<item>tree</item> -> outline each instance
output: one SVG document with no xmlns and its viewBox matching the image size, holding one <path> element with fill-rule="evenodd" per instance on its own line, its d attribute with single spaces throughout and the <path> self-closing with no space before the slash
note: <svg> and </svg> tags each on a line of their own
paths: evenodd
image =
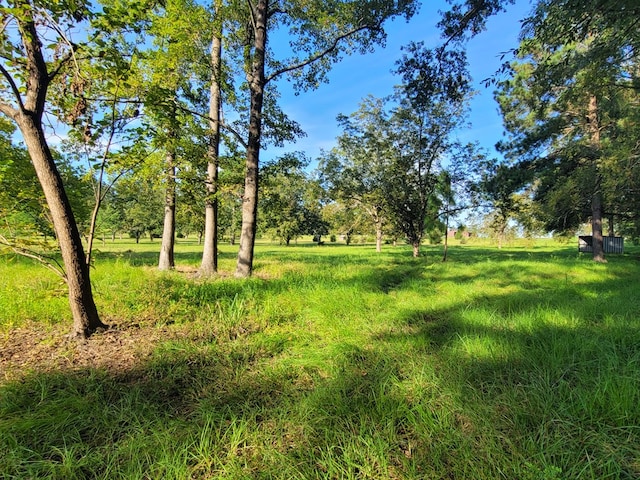
<svg viewBox="0 0 640 480">
<path fill-rule="evenodd" d="M 512 138 L 501 146 L 516 167 L 526 172 L 525 184 L 531 187 L 533 198 L 542 208 L 537 209 L 548 229 L 560 233 L 573 231 L 584 221 L 590 218 L 593 232 L 593 260 L 605 262 L 603 247 L 603 219 L 621 206 L 614 196 L 626 192 L 627 198 L 635 188 L 632 183 L 616 178 L 634 148 L 629 145 L 630 119 L 637 116 L 638 62 L 637 54 L 640 40 L 635 23 L 639 9 L 635 2 L 616 2 L 603 9 L 598 1 L 579 2 L 563 1 L 559 2 L 539 2 L 534 13 L 525 23 L 524 35 L 518 53 L 518 61 L 511 63 L 509 79 L 501 83 L 498 95 L 506 126 Z M 609 189 L 614 185 L 618 188 L 615 193 Z"/>
<path fill-rule="evenodd" d="M 292 77 L 297 87 L 309 88 L 324 80 L 331 63 L 337 61 L 343 53 L 363 52 L 384 41 L 383 21 L 401 15 L 408 19 L 416 9 L 413 0 L 385 1 L 371 3 L 360 1 L 339 3 L 316 0 L 302 4 L 287 4 L 266 0 L 248 1 L 247 19 L 243 24 L 248 25 L 245 64 L 250 93 L 250 106 L 249 131 L 247 145 L 245 185 L 243 203 L 242 230 L 236 272 L 236 276 L 247 277 L 252 271 L 258 204 L 259 157 L 263 124 L 262 117 L 265 89 L 269 82 L 286 74 Z M 288 28 L 291 49 L 300 53 L 286 60 L 275 61 L 268 47 L 268 35 L 280 27 Z"/>
<path fill-rule="evenodd" d="M 492 209 L 491 213 L 486 217 L 485 226 L 490 236 L 498 240 L 498 247 L 500 250 L 506 240 L 510 222 L 521 216 L 521 211 L 526 200 L 523 194 L 517 193 L 525 182 L 526 173 L 521 169 L 515 169 L 506 164 L 495 159 L 484 159 L 481 163 L 481 177 L 474 187 L 475 191 L 483 205 Z"/>
<path fill-rule="evenodd" d="M 263 199 L 260 206 L 261 214 L 264 219 L 263 224 L 265 229 L 274 233 L 279 240 L 287 245 L 302 234 L 314 234 L 314 227 L 317 227 L 318 213 L 308 201 L 307 192 L 311 183 L 304 171 L 309 162 L 303 155 L 292 153 L 285 155 L 261 169 L 261 177 L 263 188 Z"/>
<path fill-rule="evenodd" d="M 332 198 L 344 204 L 355 203 L 365 210 L 375 226 L 376 238 L 376 251 L 380 252 L 382 247 L 383 228 L 388 218 L 386 197 L 389 189 L 385 185 L 389 179 L 390 163 L 393 157 L 393 146 L 389 139 L 389 119 L 384 100 L 369 96 L 362 101 L 358 110 L 349 116 L 339 115 L 338 121 L 344 131 L 337 139 L 337 146 L 321 155 L 319 167 L 321 178 Z"/>
<path fill-rule="evenodd" d="M 388 123 L 390 130 L 388 136 L 393 146 L 387 150 L 391 156 L 385 183 L 385 196 L 391 221 L 397 230 L 403 233 L 413 248 L 413 256 L 418 256 L 428 218 L 436 221 L 442 202 L 441 194 L 449 188 L 449 177 L 442 171 L 442 162 L 446 154 L 451 156 L 454 149 L 459 149 L 452 135 L 463 123 L 470 91 L 465 55 L 458 51 L 447 50 L 443 47 L 433 50 L 427 49 L 420 43 L 411 43 L 406 49 L 406 53 L 398 63 L 397 72 L 404 82 L 397 89 L 395 98 L 398 103 Z"/>
<path fill-rule="evenodd" d="M 165 165 L 163 179 L 165 191 L 164 214 L 162 241 L 158 265 L 159 270 L 166 270 L 174 268 L 174 249 L 176 225 L 176 208 L 177 174 L 180 161 L 179 154 L 181 139 L 190 137 L 182 131 L 189 123 L 191 112 L 198 109 L 203 102 L 202 87 L 204 72 L 199 70 L 200 65 L 206 65 L 205 52 L 210 42 L 208 16 L 204 9 L 189 0 L 172 0 L 164 3 L 163 8 L 158 14 L 150 16 L 149 34 L 153 41 L 153 47 L 145 51 L 139 66 L 143 79 L 142 89 L 144 90 L 146 119 L 153 135 L 155 145 L 163 149 Z"/>
<path fill-rule="evenodd" d="M 209 112 L 209 142 L 207 154 L 207 163 L 205 209 L 203 255 L 199 271 L 201 275 L 210 275 L 217 272 L 218 260 L 219 194 L 219 164 L 221 132 L 222 97 L 223 74 L 222 61 L 223 23 L 224 12 L 221 0 L 214 0 L 213 4 L 214 16 L 214 25 L 211 44 L 210 56 L 211 66 Z"/>
<path fill-rule="evenodd" d="M 346 244 L 350 246 L 353 235 L 362 233 L 366 231 L 370 231 L 371 226 L 366 213 L 355 203 L 349 204 L 344 204 L 337 201 L 333 201 L 324 205 L 322 212 L 322 218 L 329 226 L 329 231 L 334 232 L 343 237 Z"/>
<path fill-rule="evenodd" d="M 82 76 L 73 67 L 79 45 L 70 41 L 65 32 L 91 15 L 88 5 L 83 2 L 75 2 L 72 9 L 68 3 L 56 4 L 47 9 L 26 0 L 12 0 L 8 6 L 0 6 L 0 13 L 3 19 L 3 28 L 0 34 L 0 71 L 3 81 L 1 88 L 0 112 L 15 122 L 21 132 L 50 210 L 65 269 L 65 278 L 68 288 L 70 305 L 73 317 L 73 336 L 85 338 L 106 325 L 101 322 L 94 300 L 82 243 L 73 212 L 61 177 L 48 144 L 42 121 L 46 106 L 50 87 L 63 71 L 74 72 L 74 85 L 80 86 Z"/>
<path fill-rule="evenodd" d="M 115 188 L 115 193 L 123 211 L 123 227 L 131 237 L 135 238 L 137 243 L 143 235 L 148 234 L 151 240 L 162 232 L 163 220 L 164 195 L 161 188 L 155 180 L 159 173 L 153 169 L 150 164 L 133 175 L 124 176 Z"/>
</svg>

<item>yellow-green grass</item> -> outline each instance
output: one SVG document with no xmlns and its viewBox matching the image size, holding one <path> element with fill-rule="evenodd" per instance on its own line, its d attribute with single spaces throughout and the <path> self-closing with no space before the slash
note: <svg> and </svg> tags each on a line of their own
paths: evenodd
<svg viewBox="0 0 640 480">
<path fill-rule="evenodd" d="M 154 269 L 159 244 L 122 242 L 100 246 L 92 276 L 101 315 L 120 329 L 145 328 L 152 332 L 174 332 L 132 370 L 124 372 L 95 368 L 26 371 L 0 385 L 0 478 L 22 478 L 437 479 L 589 479 L 640 478 L 640 268 L 637 251 L 610 257 L 608 265 L 594 264 L 575 247 L 548 243 L 497 249 L 488 245 L 451 245 L 448 262 L 441 263 L 441 247 L 425 247 L 426 256 L 413 259 L 409 248 L 387 246 L 377 255 L 372 245 L 314 245 L 306 241 L 290 248 L 264 242 L 256 247 L 255 276 L 247 281 L 233 278 L 236 247 L 221 245 L 221 276 L 210 280 L 196 277 L 200 247 L 192 240 L 182 240 L 177 249 L 178 272 L 160 273 Z M 3 335 L 27 321 L 71 322 L 60 283 L 46 271 L 23 260 L 4 259 L 0 266 Z"/>
</svg>

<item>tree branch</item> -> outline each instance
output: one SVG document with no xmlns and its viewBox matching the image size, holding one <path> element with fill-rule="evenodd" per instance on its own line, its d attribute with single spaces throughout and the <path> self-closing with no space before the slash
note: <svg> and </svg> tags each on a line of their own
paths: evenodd
<svg viewBox="0 0 640 480">
<path fill-rule="evenodd" d="M 281 68 L 275 71 L 265 79 L 265 85 L 275 78 L 285 73 L 302 68 L 323 58 L 336 50 L 341 41 L 360 31 L 371 29 L 376 29 L 379 27 L 374 27 L 367 25 L 354 28 L 335 38 L 332 44 L 326 49 L 298 63 Z"/>
<path fill-rule="evenodd" d="M 9 84 L 19 106 L 19 110 L 23 112 L 24 108 L 20 92 L 15 82 L 9 72 L 0 63 L 0 71 Z M 18 112 L 9 106 L 9 105 L 2 102 L 0 105 L 0 111 L 5 114 L 12 117 Z"/>
<path fill-rule="evenodd" d="M 0 235 L 0 245 L 4 245 L 17 254 L 26 257 L 36 260 L 44 266 L 54 272 L 63 279 L 66 284 L 67 278 L 64 269 L 55 258 L 46 256 L 26 248 L 15 245 L 8 240 L 2 235 Z"/>
<path fill-rule="evenodd" d="M 48 76 L 50 82 L 71 59 L 75 65 L 77 73 L 80 69 L 75 54 L 76 45 L 68 39 L 60 27 L 46 11 L 41 13 L 46 16 L 50 23 L 53 29 L 60 37 L 69 47 L 70 49 L 68 53 L 58 61 L 58 63 L 53 70 Z"/>
<path fill-rule="evenodd" d="M 245 149 L 249 146 L 248 145 L 239 132 L 238 132 L 230 125 L 223 121 L 220 122 L 221 127 L 232 133 Z M 195 111 L 176 103 L 175 107 L 179 110 L 209 121 L 214 120 L 207 114 L 203 114 L 199 112 Z"/>
</svg>

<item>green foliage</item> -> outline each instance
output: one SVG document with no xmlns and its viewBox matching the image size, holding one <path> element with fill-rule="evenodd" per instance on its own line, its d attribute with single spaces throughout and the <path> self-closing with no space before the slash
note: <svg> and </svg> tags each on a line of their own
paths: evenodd
<svg viewBox="0 0 640 480">
<path fill-rule="evenodd" d="M 153 169 L 149 169 L 146 176 L 132 176 L 124 177 L 117 186 L 117 207 L 123 219 L 123 230 L 138 241 L 143 235 L 147 234 L 152 237 L 162 231 L 164 198 L 163 192 L 153 177 Z"/>
<path fill-rule="evenodd" d="M 425 49 L 423 45 L 412 43 L 406 48 L 407 52 L 398 63 L 397 74 L 403 79 L 394 97 L 386 100 L 367 97 L 355 113 L 338 118 L 344 132 L 338 138 L 338 146 L 320 159 L 321 176 L 334 200 L 347 204 L 356 203 L 368 213 L 379 232 L 383 223 L 388 223 L 388 229 L 401 235 L 414 247 L 416 256 L 425 231 L 436 223 L 443 202 L 452 200 L 451 176 L 443 170 L 442 161 L 445 155 L 455 157 L 462 150 L 453 137 L 455 130 L 462 124 L 470 91 L 466 71 L 466 59 L 463 53 L 442 48 L 434 50 Z"/>
<path fill-rule="evenodd" d="M 4 237 L 16 240 L 29 238 L 34 236 L 53 237 L 54 233 L 51 216 L 34 168 L 27 152 L 22 146 L 14 145 L 9 135 L 14 130 L 8 127 L 7 134 L 0 135 L 0 218 L 1 222 L 0 231 Z M 69 197 L 77 223 L 82 226 L 88 223 L 92 204 L 91 185 L 85 180 L 81 171 L 66 158 L 54 152 L 58 169 L 63 180 L 69 188 Z"/>
<path fill-rule="evenodd" d="M 385 191 L 384 185 L 388 174 L 391 155 L 390 150 L 392 146 L 382 133 L 388 122 L 384 101 L 370 96 L 362 101 L 359 109 L 348 116 L 340 115 L 338 119 L 344 133 L 337 138 L 337 145 L 329 152 L 324 152 L 319 161 L 320 177 L 331 198 L 349 207 L 354 204 L 358 205 L 371 219 L 376 228 L 381 229 L 387 218 Z"/>
<path fill-rule="evenodd" d="M 264 167 L 261 172 L 263 198 L 260 207 L 264 228 L 273 232 L 275 238 L 288 245 L 292 241 L 305 234 L 320 235 L 328 233 L 327 228 L 320 215 L 320 205 L 322 192 L 317 190 L 317 186 L 307 175 L 303 170 L 308 164 L 308 160 L 299 154 L 289 154 Z"/>
<path fill-rule="evenodd" d="M 632 18 L 638 7 L 628 2 L 614 2 L 605 9 L 595 7 L 596 2 L 567 2 L 539 2 L 532 16 L 526 21 L 517 61 L 510 66 L 511 78 L 500 85 L 498 97 L 511 138 L 502 147 L 513 163 L 503 166 L 513 180 L 511 193 L 528 185 L 528 194 L 538 206 L 534 211 L 547 230 L 562 233 L 573 232 L 590 217 L 599 219 L 598 206 L 602 202 L 605 216 L 616 215 L 620 221 L 638 218 L 631 206 L 636 204 L 634 184 L 637 172 L 628 162 L 628 157 L 637 155 L 635 119 L 638 115 L 638 36 Z"/>
</svg>

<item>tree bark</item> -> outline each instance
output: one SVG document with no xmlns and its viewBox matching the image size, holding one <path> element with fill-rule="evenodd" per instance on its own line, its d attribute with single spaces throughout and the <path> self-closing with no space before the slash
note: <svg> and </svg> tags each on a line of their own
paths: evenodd
<svg viewBox="0 0 640 480">
<path fill-rule="evenodd" d="M 82 241 L 62 180 L 47 143 L 42 124 L 48 89 L 51 79 L 43 53 L 41 44 L 31 8 L 24 8 L 23 17 L 16 18 L 25 53 L 22 73 L 25 87 L 24 98 L 7 72 L 3 72 L 4 77 L 14 86 L 13 91 L 17 107 L 12 107 L 0 99 L 0 111 L 15 121 L 21 132 L 47 202 L 65 268 L 65 280 L 68 286 L 69 302 L 73 320 L 72 337 L 85 338 L 100 328 L 108 328 L 100 320 L 92 293 L 89 268 L 86 264 Z M 31 4 L 19 2 L 17 6 L 21 8 Z"/>
<path fill-rule="evenodd" d="M 380 253 L 382 250 L 382 245 L 383 233 L 382 222 L 383 221 L 380 220 L 376 221 L 376 252 Z"/>
<path fill-rule="evenodd" d="M 442 261 L 443 262 L 447 262 L 448 248 L 449 226 L 449 215 L 447 212 L 445 219 L 445 226 L 444 245 Z M 449 209 L 449 205 L 447 205 L 447 209 Z"/>
<path fill-rule="evenodd" d="M 412 244 L 413 256 L 415 258 L 419 257 L 420 253 L 420 242 L 418 242 Z"/>
<path fill-rule="evenodd" d="M 70 306 L 73 318 L 73 325 L 72 336 L 78 338 L 86 338 L 100 328 L 108 328 L 100 320 L 94 300 L 91 287 L 89 266 L 85 263 L 85 256 L 80 235 L 78 231 L 74 216 L 60 176 L 48 146 L 41 126 L 34 115 L 20 114 L 16 119 L 20 129 L 44 193 L 53 222 L 65 269 L 65 278 L 68 288 Z"/>
<path fill-rule="evenodd" d="M 592 240 L 593 260 L 600 263 L 606 263 L 604 251 L 603 232 L 602 223 L 603 225 L 602 199 L 600 175 L 598 165 L 598 160 L 594 159 L 594 188 L 591 201 L 592 231 Z M 600 155 L 601 148 L 600 133 L 600 128 L 598 116 L 598 104 L 596 95 L 591 95 L 589 99 L 588 112 L 588 117 L 591 145 L 596 153 L 596 157 Z"/>
<path fill-rule="evenodd" d="M 603 243 L 602 206 L 602 199 L 599 186 L 594 193 L 591 200 L 592 220 L 592 236 L 593 260 L 597 262 L 604 263 L 606 262 Z"/>
<path fill-rule="evenodd" d="M 158 266 L 159 270 L 169 270 L 175 268 L 174 256 L 175 234 L 176 187 L 175 175 L 176 177 L 175 154 L 171 146 L 166 157 L 166 187 L 164 213 L 164 221 L 161 247 Z"/>
<path fill-rule="evenodd" d="M 221 99 L 221 80 L 222 28 L 222 22 L 218 20 L 219 25 L 212 39 L 211 53 L 212 71 L 210 93 L 209 123 L 210 129 L 206 187 L 207 195 L 205 203 L 205 226 L 203 255 L 199 274 L 207 276 L 216 273 L 218 268 L 218 201 L 217 197 L 218 185 Z M 216 1 L 216 11 L 219 11 L 219 1 Z"/>
<path fill-rule="evenodd" d="M 252 274 L 257 220 L 259 165 L 260 141 L 262 125 L 262 112 L 265 83 L 265 60 L 266 56 L 268 0 L 258 0 L 257 4 L 252 7 L 254 23 L 253 29 L 255 37 L 249 77 L 250 95 L 251 96 L 249 130 L 247 146 L 245 181 L 242 211 L 242 221 L 240 243 L 235 277 L 248 277 Z"/>
<path fill-rule="evenodd" d="M 613 237 L 615 236 L 614 221 L 614 216 L 612 213 L 610 216 L 609 214 L 608 231 L 608 235 L 609 237 Z"/>
</svg>

